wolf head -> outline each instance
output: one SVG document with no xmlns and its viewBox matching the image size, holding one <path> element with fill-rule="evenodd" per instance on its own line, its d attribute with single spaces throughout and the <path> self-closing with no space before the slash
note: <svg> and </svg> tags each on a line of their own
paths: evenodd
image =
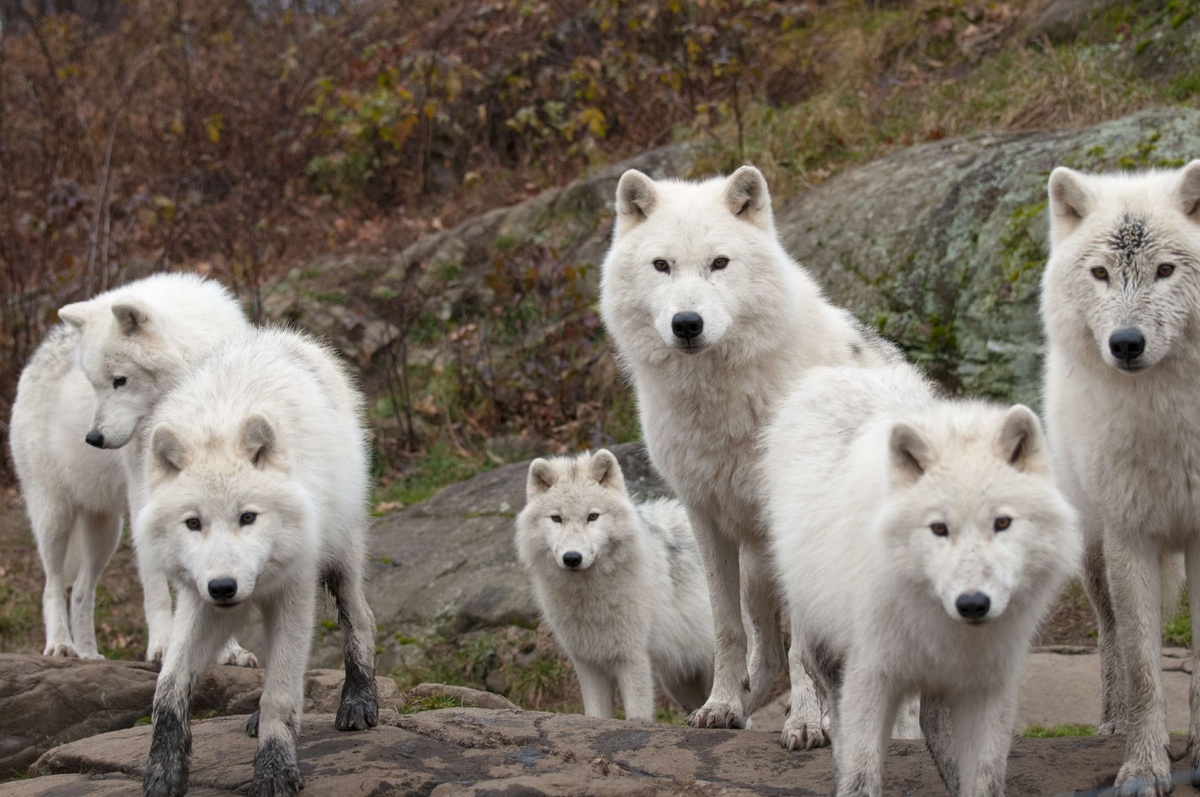
<svg viewBox="0 0 1200 797">
<path fill-rule="evenodd" d="M 174 577 L 191 585 L 205 601 L 220 607 L 233 607 L 256 593 L 280 588 L 288 562 L 306 554 L 305 518 L 314 516 L 307 497 L 291 477 L 291 458 L 274 423 L 264 414 L 251 411 L 233 433 L 188 430 L 160 422 L 151 432 L 146 463 L 148 480 L 145 503 L 138 520 L 158 558 Z"/>
<path fill-rule="evenodd" d="M 603 266 L 601 295 L 604 320 L 625 355 L 641 361 L 657 362 L 672 356 L 701 355 L 716 348 L 739 354 L 778 337 L 763 328 L 777 316 L 774 305 L 787 301 L 788 269 L 800 270 L 784 253 L 775 236 L 770 198 L 765 179 L 755 167 L 744 166 L 728 177 L 699 182 L 655 181 L 635 169 L 624 173 L 617 187 L 614 241 Z"/>
<path fill-rule="evenodd" d="M 542 569 L 548 566 L 568 571 L 605 570 L 625 557 L 630 546 L 636 543 L 636 510 L 626 491 L 619 463 L 611 452 L 601 449 L 596 454 L 533 460 L 528 471 L 526 506 L 517 518 L 517 545 L 520 558 L 526 567 Z"/>
<path fill-rule="evenodd" d="M 1086 175 L 1060 166 L 1052 172 L 1049 183 L 1051 253 L 1044 278 L 1042 308 L 1050 338 L 1076 347 L 1123 373 L 1136 374 L 1161 362 L 1177 350 L 1187 336 L 1195 334 L 1200 312 L 1200 161 L 1194 161 L 1181 170 L 1119 175 Z"/>
<path fill-rule="evenodd" d="M 1074 511 L 1058 491 L 1053 480 L 1040 423 L 1032 411 L 1020 404 L 1005 410 L 979 403 L 946 405 L 920 418 L 897 421 L 891 429 L 889 444 L 890 490 L 879 520 L 887 542 L 884 554 L 899 574 L 936 598 L 950 618 L 967 623 L 982 623 L 1002 616 L 1015 595 L 1052 585 L 1054 590 L 1077 565 L 1083 544 L 1075 527 Z"/>
</svg>

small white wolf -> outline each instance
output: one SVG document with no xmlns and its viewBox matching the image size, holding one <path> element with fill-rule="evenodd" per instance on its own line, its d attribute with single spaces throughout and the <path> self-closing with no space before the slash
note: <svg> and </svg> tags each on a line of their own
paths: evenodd
<svg viewBox="0 0 1200 797">
<path fill-rule="evenodd" d="M 1042 311 L 1048 342 L 1045 382 L 1047 429 L 1063 488 L 1080 513 L 1086 539 L 1084 583 L 1098 614 L 1102 677 L 1100 734 L 1127 732 L 1125 760 L 1116 780 L 1126 794 L 1155 795 L 1171 791 L 1167 727 L 1160 671 L 1162 605 L 1172 605 L 1179 594 L 1179 552 L 1185 553 L 1192 630 L 1200 633 L 1200 387 L 1200 161 L 1193 161 L 1181 170 L 1089 176 L 1064 168 L 1054 169 L 1049 180 L 1051 250 L 1043 280 Z M 1200 646 L 1194 644 L 1189 749 L 1193 783 L 1200 786 Z"/>
<path fill-rule="evenodd" d="M 627 719 L 653 721 L 655 675 L 669 697 L 689 712 L 703 704 L 711 686 L 715 644 L 712 617 L 700 556 L 683 508 L 676 500 L 662 499 L 635 505 L 627 492 L 620 466 L 612 452 L 602 449 L 593 454 L 534 460 L 529 467 L 526 505 L 516 520 L 518 557 L 531 578 L 538 603 L 555 636 L 576 667 L 587 716 L 612 718 L 614 710 L 614 684 L 619 687 Z"/>
<path fill-rule="evenodd" d="M 133 529 L 138 549 L 169 575 L 178 592 L 172 639 L 157 685 L 153 711 L 153 735 L 144 787 L 147 797 L 176 797 L 186 792 L 191 738 L 188 724 L 190 689 L 253 606 L 260 608 L 266 628 L 266 681 L 258 710 L 247 729 L 259 738 L 252 789 L 255 796 L 292 795 L 304 785 L 295 754 L 302 710 L 304 678 L 313 632 L 317 591 L 323 583 L 335 599 L 344 640 L 345 681 L 336 720 L 337 729 L 366 729 L 377 722 L 377 697 L 374 676 L 374 620 L 363 593 L 369 481 L 369 455 L 362 418 L 362 397 L 332 352 L 304 335 L 281 329 L 261 329 L 233 338 L 197 367 L 163 399 L 152 417 L 147 456 L 147 494 Z"/>
<path fill-rule="evenodd" d="M 617 185 L 615 237 L 602 269 L 601 312 L 623 368 L 633 379 L 642 431 L 653 463 L 685 506 L 705 564 L 718 642 L 713 689 L 707 702 L 687 719 L 695 727 L 743 727 L 750 713 L 769 698 L 775 677 L 785 666 L 780 597 L 769 562 L 766 524 L 757 469 L 759 433 L 787 386 L 806 368 L 826 364 L 874 365 L 898 359 L 899 353 L 844 312 L 828 303 L 811 277 L 785 252 L 776 235 L 766 180 L 756 168 L 745 166 L 730 175 L 699 182 L 655 181 L 635 170 L 626 171 Z M 820 708 L 811 681 L 801 668 L 793 668 L 794 693 L 806 699 L 792 702 L 784 738 L 788 747 L 824 745 Z M 753 636 L 748 659 L 742 600 Z"/>
<path fill-rule="evenodd" d="M 190 274 L 159 274 L 62 308 L 58 313 L 64 322 L 52 330 L 22 373 L 12 417 L 12 453 L 46 576 L 43 606 L 47 655 L 99 658 L 93 621 L 95 585 L 120 541 L 122 517 L 139 506 L 144 452 L 138 438 L 143 421 L 172 382 L 228 336 L 250 328 L 239 304 L 220 283 Z M 160 660 L 167 645 L 171 619 L 171 598 L 164 575 L 147 571 L 138 557 L 149 633 L 147 660 Z M 221 661 L 253 666 L 256 658 L 232 641 Z M 70 617 L 68 624 L 66 587 L 72 578 Z"/>
<path fill-rule="evenodd" d="M 1033 634 L 1065 580 L 1078 569 L 1082 543 L 1072 508 L 1055 486 L 1040 423 L 1032 411 L 1020 404 L 1006 409 L 984 403 L 935 399 L 928 384 L 909 367 L 813 369 L 796 385 L 763 435 L 766 448 L 763 463 L 775 558 L 794 622 L 794 641 L 830 702 L 837 796 L 880 796 L 885 738 L 903 698 L 919 694 L 921 729 L 948 790 L 954 797 L 997 797 L 1003 794 L 1006 759 L 1011 740 L 1020 674 Z"/>
</svg>

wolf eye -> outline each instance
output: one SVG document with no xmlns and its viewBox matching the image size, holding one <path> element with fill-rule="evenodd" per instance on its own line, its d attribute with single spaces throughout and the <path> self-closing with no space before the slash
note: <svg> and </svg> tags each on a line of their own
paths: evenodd
<svg viewBox="0 0 1200 797">
<path fill-rule="evenodd" d="M 549 517 L 553 522 L 561 524 L 562 520 L 562 516 L 558 514 L 554 514 Z"/>
<path fill-rule="evenodd" d="M 1098 267 L 1091 269 L 1092 276 L 1097 280 L 1107 282 L 1109 278 L 1107 269 L 1102 267 Z"/>
<path fill-rule="evenodd" d="M 935 536 L 942 537 L 948 536 L 948 528 L 945 523 L 937 522 L 930 525 L 930 529 Z"/>
<path fill-rule="evenodd" d="M 113 388 L 115 389 L 119 388 L 123 386 L 127 383 L 127 378 L 124 376 L 113 378 Z"/>
<path fill-rule="evenodd" d="M 245 526 L 252 525 L 255 521 L 257 517 L 257 513 L 248 511 L 241 514 L 239 520 L 240 526 Z"/>
<path fill-rule="evenodd" d="M 190 517 L 184 520 L 186 528 L 192 531 L 200 531 L 202 527 L 200 519 L 195 517 Z"/>
<path fill-rule="evenodd" d="M 718 257 L 712 262 L 711 266 L 712 270 L 721 270 L 727 267 L 729 260 L 727 257 Z"/>
<path fill-rule="evenodd" d="M 994 527 L 994 531 L 999 532 L 1006 530 L 1011 526 L 1012 519 L 1007 516 L 1000 516 L 995 518 L 993 526 Z"/>
<path fill-rule="evenodd" d="M 1156 270 L 1156 278 L 1162 279 L 1170 277 L 1174 273 L 1176 266 L 1171 263 L 1160 263 Z"/>
<path fill-rule="evenodd" d="M 663 273 L 668 273 L 670 270 L 670 265 L 665 259 L 660 258 L 653 260 L 653 265 L 656 270 Z"/>
<path fill-rule="evenodd" d="M 587 520 L 588 522 L 592 522 L 598 519 L 600 515 L 596 512 L 588 513 Z"/>
</svg>

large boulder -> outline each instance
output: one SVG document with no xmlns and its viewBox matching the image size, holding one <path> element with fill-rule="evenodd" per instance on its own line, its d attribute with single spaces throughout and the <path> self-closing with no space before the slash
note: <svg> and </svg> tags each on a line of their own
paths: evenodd
<svg viewBox="0 0 1200 797">
<path fill-rule="evenodd" d="M 660 795 L 700 795 L 746 797 L 756 794 L 828 795 L 831 785 L 831 751 L 787 752 L 779 747 L 777 734 L 752 731 L 699 730 L 678 726 L 651 726 L 579 716 L 505 710 L 448 709 L 404 716 L 384 711 L 379 727 L 362 733 L 338 733 L 330 716 L 307 717 L 299 741 L 299 761 L 306 780 L 305 797 L 354 794 L 423 795 L 539 795 L 549 797 Z M 152 731 L 141 726 L 66 745 L 46 753 L 32 769 L 33 779 L 0 787 L 0 797 L 46 797 L 64 794 L 138 795 Z M 1124 740 L 1116 736 L 1066 739 L 1015 739 L 1005 781 L 1008 794 L 1069 794 L 1111 783 L 1123 757 Z M 248 794 L 255 743 L 242 733 L 243 718 L 228 717 L 193 723 L 192 782 L 198 795 Z M 885 764 L 885 795 L 945 793 L 923 742 L 891 742 Z"/>
</svg>

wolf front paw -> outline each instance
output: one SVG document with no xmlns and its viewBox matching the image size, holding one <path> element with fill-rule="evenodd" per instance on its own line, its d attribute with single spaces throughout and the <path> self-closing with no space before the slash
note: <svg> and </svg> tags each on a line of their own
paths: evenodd
<svg viewBox="0 0 1200 797">
<path fill-rule="evenodd" d="M 1097 736 L 1124 735 L 1126 732 L 1126 725 L 1124 721 L 1113 719 L 1101 723 L 1098 727 L 1096 734 Z"/>
<path fill-rule="evenodd" d="M 188 792 L 188 767 L 186 758 L 182 757 L 158 756 L 152 755 L 149 762 L 143 782 L 143 797 L 180 797 Z"/>
<path fill-rule="evenodd" d="M 741 707 L 727 702 L 710 700 L 690 715 L 687 720 L 688 725 L 695 728 L 712 728 L 741 729 L 745 727 L 745 715 Z"/>
<path fill-rule="evenodd" d="M 154 643 L 148 646 L 145 658 L 147 662 L 161 665 L 165 657 L 166 651 L 166 643 Z"/>
<path fill-rule="evenodd" d="M 250 668 L 259 668 L 259 662 L 255 654 L 239 645 L 235 644 L 223 651 L 218 663 L 223 665 L 236 666 Z"/>
<path fill-rule="evenodd" d="M 52 657 L 73 658 L 77 658 L 80 656 L 71 642 L 61 642 L 55 644 L 47 645 L 43 653 L 44 656 Z"/>
<path fill-rule="evenodd" d="M 827 729 L 820 723 L 814 723 L 789 717 L 785 723 L 780 738 L 780 743 L 783 748 L 790 750 L 807 750 L 830 745 L 830 737 Z"/>
<path fill-rule="evenodd" d="M 278 740 L 270 740 L 260 744 L 255 757 L 252 790 L 254 797 L 291 797 L 304 788 L 304 779 L 296 761 L 295 753 Z"/>
<path fill-rule="evenodd" d="M 1163 797 L 1173 792 L 1173 784 L 1168 763 L 1164 762 L 1151 764 L 1130 762 L 1125 763 L 1118 772 L 1115 783 L 1117 794 L 1123 797 Z"/>
<path fill-rule="evenodd" d="M 257 738 L 259 730 L 259 726 L 260 714 L 259 710 L 255 710 L 249 717 L 246 724 L 245 729 L 246 734 L 252 738 Z"/>
<path fill-rule="evenodd" d="M 340 731 L 366 730 L 377 725 L 378 719 L 378 703 L 374 697 L 344 699 L 339 706 L 335 720 L 335 728 Z"/>
</svg>

